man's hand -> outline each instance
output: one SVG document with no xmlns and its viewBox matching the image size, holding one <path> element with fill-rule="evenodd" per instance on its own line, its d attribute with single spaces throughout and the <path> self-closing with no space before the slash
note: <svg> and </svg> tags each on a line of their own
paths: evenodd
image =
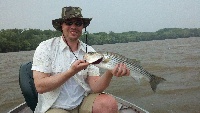
<svg viewBox="0 0 200 113">
<path fill-rule="evenodd" d="M 119 64 L 117 64 L 113 70 L 110 70 L 112 74 L 113 75 L 119 77 L 125 76 L 129 76 L 130 75 L 130 71 L 126 66 L 125 64 L 121 63 Z"/>
<path fill-rule="evenodd" d="M 85 60 L 77 60 L 71 65 L 70 69 L 75 73 L 79 73 L 78 72 L 84 69 L 86 69 L 89 64 L 88 62 L 85 62 Z"/>
</svg>

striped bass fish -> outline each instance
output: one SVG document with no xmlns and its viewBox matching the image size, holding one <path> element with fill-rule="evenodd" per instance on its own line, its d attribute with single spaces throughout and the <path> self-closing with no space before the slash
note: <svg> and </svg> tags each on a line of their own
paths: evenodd
<svg viewBox="0 0 200 113">
<path fill-rule="evenodd" d="M 146 80 L 149 80 L 149 82 L 153 91 L 155 92 L 158 84 L 164 81 L 166 81 L 165 79 L 154 75 L 145 70 L 140 64 L 139 61 L 138 61 L 134 59 L 130 59 L 116 53 L 108 52 L 89 52 L 84 55 L 84 60 L 85 60 L 91 64 L 92 64 L 100 68 L 111 70 L 114 69 L 115 66 L 120 63 L 124 63 L 125 64 L 127 68 L 129 68 L 131 73 L 130 75 L 136 80 L 138 80 L 144 77 L 148 79 Z"/>
</svg>

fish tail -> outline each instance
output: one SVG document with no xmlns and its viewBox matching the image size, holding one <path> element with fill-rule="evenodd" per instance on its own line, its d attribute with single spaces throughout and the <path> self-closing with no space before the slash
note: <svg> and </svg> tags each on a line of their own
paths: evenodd
<svg viewBox="0 0 200 113">
<path fill-rule="evenodd" d="M 157 85 L 162 82 L 167 80 L 163 79 L 165 78 L 154 76 L 156 75 L 151 75 L 150 84 L 153 91 L 156 92 Z"/>
</svg>

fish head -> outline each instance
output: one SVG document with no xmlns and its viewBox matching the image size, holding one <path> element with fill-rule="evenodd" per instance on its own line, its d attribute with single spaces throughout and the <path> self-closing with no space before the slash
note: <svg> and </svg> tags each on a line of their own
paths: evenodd
<svg viewBox="0 0 200 113">
<path fill-rule="evenodd" d="M 83 57 L 83 59 L 87 61 L 88 63 L 93 64 L 99 64 L 103 59 L 103 54 L 96 52 L 90 52 L 86 53 Z"/>
</svg>

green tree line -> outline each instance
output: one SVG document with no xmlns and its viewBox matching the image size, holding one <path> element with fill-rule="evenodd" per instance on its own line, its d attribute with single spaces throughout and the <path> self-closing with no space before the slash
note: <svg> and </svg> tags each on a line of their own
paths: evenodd
<svg viewBox="0 0 200 113">
<path fill-rule="evenodd" d="M 108 33 L 104 32 L 94 33 L 87 33 L 88 35 L 88 44 L 91 45 L 98 45 L 107 44 L 122 43 L 133 42 L 146 41 L 157 40 L 172 39 L 181 38 L 196 37 L 200 37 L 200 28 L 165 28 L 159 30 L 155 32 L 142 32 L 132 31 L 119 33 L 115 33 L 111 31 Z M 35 50 L 39 43 L 43 41 L 57 36 L 61 36 L 62 33 L 58 31 L 50 30 L 30 29 L 2 29 L 0 32 L 0 51 L 1 53 L 10 52 L 24 51 Z M 85 42 L 85 35 L 84 33 L 81 37 L 81 41 Z"/>
</svg>

